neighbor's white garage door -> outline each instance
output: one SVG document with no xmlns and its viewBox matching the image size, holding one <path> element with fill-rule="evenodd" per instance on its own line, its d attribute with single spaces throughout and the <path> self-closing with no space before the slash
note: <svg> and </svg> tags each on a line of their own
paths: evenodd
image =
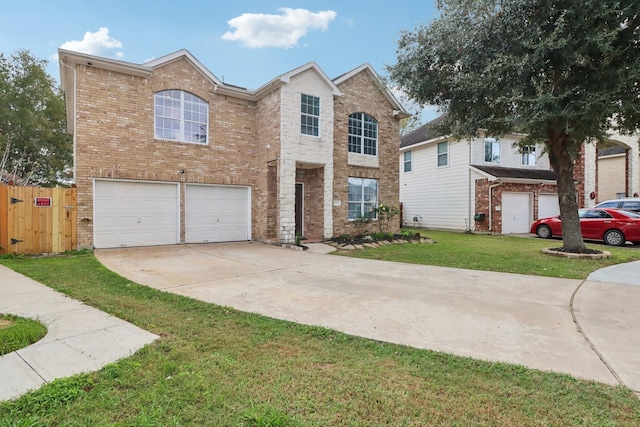
<svg viewBox="0 0 640 427">
<path fill-rule="evenodd" d="M 538 218 L 543 218 L 555 216 L 560 214 L 558 198 L 557 194 L 540 194 L 538 197 Z"/>
<path fill-rule="evenodd" d="M 99 248 L 106 248 L 130 246 L 145 246 L 171 244 L 179 243 L 179 189 L 178 184 L 106 180 L 96 180 L 94 188 L 94 247 Z"/>
<path fill-rule="evenodd" d="M 185 243 L 227 242 L 232 241 L 241 241 L 250 240 L 250 193 L 248 187 L 186 184 L 185 193 Z"/>
<path fill-rule="evenodd" d="M 532 220 L 531 198 L 530 193 L 511 193 L 505 192 L 502 196 L 502 234 L 517 233 L 529 233 Z"/>
</svg>

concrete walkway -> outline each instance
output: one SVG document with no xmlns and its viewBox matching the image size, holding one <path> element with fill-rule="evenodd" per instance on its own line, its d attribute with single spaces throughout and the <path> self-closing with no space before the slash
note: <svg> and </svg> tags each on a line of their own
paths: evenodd
<svg viewBox="0 0 640 427">
<path fill-rule="evenodd" d="M 364 337 L 487 360 L 514 363 L 538 369 L 565 373 L 614 385 L 621 383 L 637 392 L 640 388 L 640 337 L 636 330 L 640 314 L 640 261 L 596 272 L 585 281 L 384 262 L 326 255 L 327 245 L 313 244 L 304 252 L 251 242 L 240 243 L 212 244 L 96 250 L 96 257 L 108 268 L 136 282 L 169 292 L 276 318 L 325 327 Z M 35 317 L 53 316 L 48 310 L 68 299 L 53 291 L 46 295 L 35 283 L 0 266 L 0 311 Z M 39 343 L 0 359 L 0 399 L 15 395 L 2 390 L 7 381 L 29 380 L 32 388 L 56 376 L 46 373 L 47 349 Z M 138 348 L 128 344 L 128 336 L 140 337 L 139 346 L 151 341 L 156 337 L 136 328 L 131 332 L 121 325 L 125 342 L 120 342 L 110 334 L 111 345 L 102 345 L 105 351 L 114 346 L 120 349 L 119 358 Z M 40 366 L 35 361 L 29 368 L 4 365 L 6 359 L 22 358 L 24 353 L 41 356 Z M 96 346 L 79 354 L 89 354 L 95 370 L 106 357 Z M 20 308 L 25 299 L 42 299 L 40 310 L 26 311 Z M 87 328 L 106 333 L 106 326 L 91 326 L 85 314 L 78 312 Z M 32 294 L 8 301 L 4 295 Z M 80 322 L 69 321 L 67 328 L 78 328 Z M 104 315 L 104 319 L 95 321 L 108 323 L 114 318 Z M 33 378 L 29 369 L 35 365 L 38 374 Z M 16 282 L 12 287 L 4 287 L 9 279 Z M 80 332 L 67 335 L 74 338 L 88 332 Z M 25 286 L 37 288 L 32 291 L 21 291 Z M 78 303 L 77 310 L 90 308 Z"/>
<path fill-rule="evenodd" d="M 48 332 L 43 339 L 27 347 L 0 357 L 0 401 L 12 399 L 55 379 L 98 370 L 105 365 L 132 354 L 145 345 L 154 341 L 157 336 L 122 320 L 66 296 L 11 270 L 0 264 L 0 313 L 17 315 L 23 317 L 38 319 L 48 326 Z"/>
</svg>

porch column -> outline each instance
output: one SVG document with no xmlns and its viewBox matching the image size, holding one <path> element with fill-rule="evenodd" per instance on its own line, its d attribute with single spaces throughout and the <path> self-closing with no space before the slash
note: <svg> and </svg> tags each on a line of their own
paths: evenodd
<svg viewBox="0 0 640 427">
<path fill-rule="evenodd" d="M 584 191 L 585 207 L 589 208 L 595 205 L 595 200 L 590 199 L 589 194 L 596 191 L 596 176 L 597 172 L 596 168 L 597 156 L 597 151 L 596 143 L 583 143 L 584 155 L 584 181 L 583 185 Z"/>
<path fill-rule="evenodd" d="M 279 217 L 279 239 L 281 243 L 295 243 L 295 184 L 296 162 L 290 158 L 281 159 L 279 190 L 278 207 Z"/>
<path fill-rule="evenodd" d="M 628 196 L 632 196 L 637 193 L 640 194 L 640 141 L 638 141 L 638 136 L 637 134 L 630 137 L 631 140 L 628 145 L 630 147 L 628 152 L 629 158 L 629 169 L 628 173 L 629 179 L 629 191 Z"/>
<path fill-rule="evenodd" d="M 333 179 L 334 181 L 333 166 L 332 162 L 324 165 L 324 215 L 323 238 L 329 238 L 333 237 Z"/>
</svg>

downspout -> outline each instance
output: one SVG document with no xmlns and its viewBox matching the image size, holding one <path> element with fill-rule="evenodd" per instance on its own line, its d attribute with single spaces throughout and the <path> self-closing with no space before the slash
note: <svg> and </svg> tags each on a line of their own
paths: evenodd
<svg viewBox="0 0 640 427">
<path fill-rule="evenodd" d="M 472 155 L 471 144 L 472 143 L 468 142 L 469 153 L 468 166 L 469 164 L 468 171 L 468 222 L 469 224 L 468 229 L 470 230 L 475 229 L 475 223 L 472 222 L 473 217 L 474 219 L 474 214 L 472 210 L 472 198 L 475 198 L 475 188 L 472 188 L 472 171 L 470 166 L 472 165 Z M 474 225 L 472 228 L 471 224 L 473 223 Z"/>
<path fill-rule="evenodd" d="M 489 203 L 488 208 L 489 212 L 489 231 L 493 232 L 492 217 L 492 192 L 493 188 L 497 187 L 502 185 L 502 182 L 498 179 L 497 183 L 489 187 Z"/>
<path fill-rule="evenodd" d="M 76 68 L 69 65 L 60 57 L 60 63 L 64 66 L 72 70 L 73 74 L 73 111 L 74 115 L 73 124 L 73 131 L 72 135 L 73 143 L 73 164 L 72 169 L 73 179 L 73 183 L 77 185 L 76 176 L 76 134 L 77 120 L 76 113 L 77 115 L 76 94 Z M 68 93 L 66 89 L 64 93 Z"/>
</svg>

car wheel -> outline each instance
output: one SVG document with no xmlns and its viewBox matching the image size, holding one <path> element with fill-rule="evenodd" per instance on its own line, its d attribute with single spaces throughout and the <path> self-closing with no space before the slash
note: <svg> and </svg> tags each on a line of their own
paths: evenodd
<svg viewBox="0 0 640 427">
<path fill-rule="evenodd" d="M 605 233 L 603 238 L 604 242 L 608 245 L 615 246 L 621 246 L 625 244 L 625 238 L 622 232 L 618 230 L 610 230 Z"/>
<path fill-rule="evenodd" d="M 536 234 L 541 238 L 543 238 L 547 239 L 552 237 L 552 233 L 551 228 L 547 225 L 543 224 L 539 226 L 538 226 L 536 230 Z"/>
</svg>

